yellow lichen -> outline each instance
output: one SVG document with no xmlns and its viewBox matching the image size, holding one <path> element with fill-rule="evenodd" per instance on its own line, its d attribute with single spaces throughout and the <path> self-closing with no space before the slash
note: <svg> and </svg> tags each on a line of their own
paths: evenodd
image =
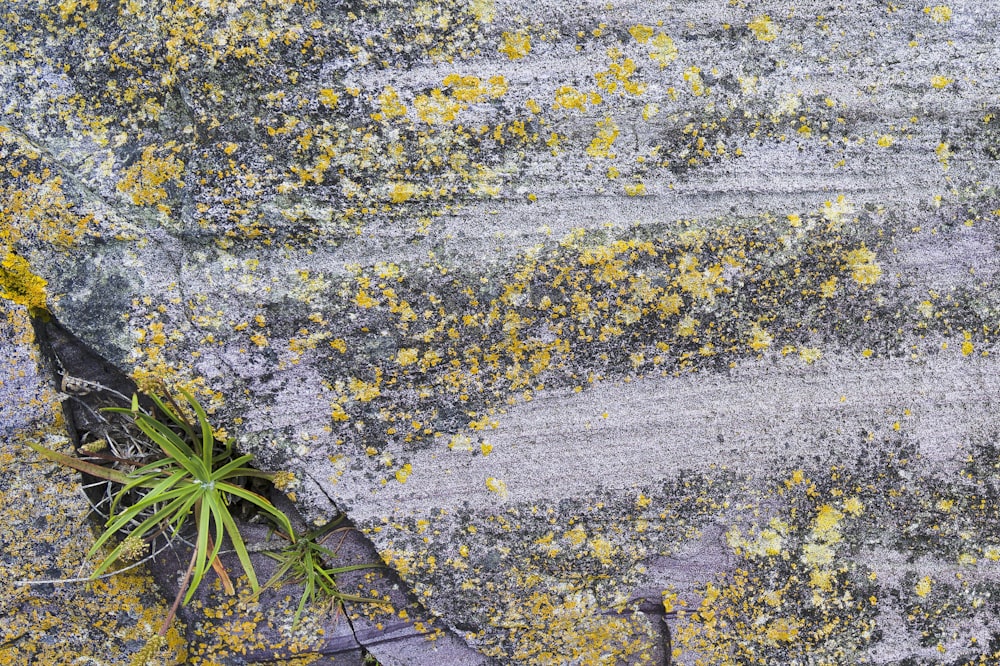
<svg viewBox="0 0 1000 666">
<path fill-rule="evenodd" d="M 854 210 L 853 204 L 843 195 L 838 195 L 835 200 L 828 200 L 823 203 L 820 210 L 823 217 L 829 224 L 830 230 L 837 230 L 847 222 L 847 218 L 853 214 Z"/>
<path fill-rule="evenodd" d="M 488 477 L 485 481 L 485 486 L 489 491 L 498 495 L 502 499 L 507 499 L 508 493 L 507 484 L 502 480 L 492 477 Z"/>
<path fill-rule="evenodd" d="M 927 596 L 930 593 L 933 581 L 931 577 L 927 576 L 923 576 L 916 584 L 914 590 L 917 596 L 922 598 Z"/>
<path fill-rule="evenodd" d="M 864 504 L 860 501 L 858 497 L 851 497 L 844 501 L 843 506 L 845 511 L 855 517 L 860 515 L 864 510 Z"/>
<path fill-rule="evenodd" d="M 507 92 L 507 84 L 503 76 L 493 76 L 485 83 L 478 77 L 471 75 L 450 74 L 443 79 L 442 85 L 450 90 L 451 97 L 461 102 L 476 103 L 491 98 L 496 99 L 501 97 Z M 422 103 L 418 97 L 417 109 L 423 119 L 424 117 L 421 108 Z M 442 114 L 448 116 L 449 111 Z M 449 121 L 453 116 L 445 118 Z"/>
<path fill-rule="evenodd" d="M 758 41 L 767 42 L 773 41 L 777 38 L 778 32 L 778 27 L 771 19 L 769 15 L 762 15 L 757 17 L 752 21 L 748 23 L 748 27 L 752 32 Z"/>
<path fill-rule="evenodd" d="M 758 324 L 755 324 L 751 330 L 751 339 L 748 345 L 755 351 L 762 351 L 770 346 L 773 341 L 774 337 Z"/>
<path fill-rule="evenodd" d="M 418 358 L 418 350 L 411 348 L 404 348 L 397 351 L 396 361 L 401 366 L 407 366 L 417 362 Z"/>
<path fill-rule="evenodd" d="M 610 152 L 610 148 L 619 135 L 619 128 L 612 118 L 608 117 L 603 120 L 596 123 L 598 129 L 598 133 L 593 139 L 585 152 L 592 157 L 608 159 L 615 157 L 615 154 Z"/>
<path fill-rule="evenodd" d="M 46 291 L 47 281 L 32 272 L 26 260 L 12 252 L 8 252 L 0 264 L 0 297 L 10 300 L 20 305 L 26 306 L 33 315 L 46 311 L 46 304 L 47 300 Z"/>
<path fill-rule="evenodd" d="M 837 276 L 832 276 L 820 284 L 820 296 L 825 299 L 833 297 L 836 292 L 838 280 Z"/>
<path fill-rule="evenodd" d="M 164 187 L 167 183 L 182 188 L 184 184 L 181 180 L 186 165 L 173 154 L 177 147 L 171 142 L 161 147 L 150 145 L 145 148 L 136 163 L 129 167 L 117 185 L 118 191 L 128 194 L 135 205 L 147 205 L 157 203 L 167 198 L 168 194 Z"/>
<path fill-rule="evenodd" d="M 950 78 L 943 75 L 933 75 L 930 80 L 931 86 L 936 89 L 942 89 L 946 87 L 954 81 Z"/>
<path fill-rule="evenodd" d="M 502 35 L 502 43 L 498 50 L 501 53 L 505 54 L 511 60 L 516 60 L 527 56 L 531 50 L 531 43 L 529 35 L 523 32 L 512 33 L 505 31 Z"/>
<path fill-rule="evenodd" d="M 814 534 L 823 539 L 829 542 L 839 540 L 839 525 L 844 517 L 842 513 L 830 505 L 826 504 L 819 507 L 817 514 L 814 521 Z"/>
<path fill-rule="evenodd" d="M 323 105 L 329 108 L 334 108 L 337 104 L 340 96 L 336 94 L 334 90 L 330 89 L 321 89 L 318 93 L 318 99 Z"/>
<path fill-rule="evenodd" d="M 676 59 L 678 55 L 678 51 L 672 39 L 663 32 L 660 32 L 652 39 L 649 57 L 659 64 L 660 69 L 664 68 Z"/>
<path fill-rule="evenodd" d="M 940 142 L 935 149 L 935 153 L 944 171 L 946 171 L 950 168 L 949 161 L 954 154 L 950 149 L 948 142 Z"/>
<path fill-rule="evenodd" d="M 588 102 L 593 105 L 599 104 L 602 100 L 597 93 L 589 93 L 582 92 L 571 86 L 562 86 L 555 92 L 555 108 L 575 109 L 581 112 L 585 112 Z"/>
<path fill-rule="evenodd" d="M 495 0 L 472 0 L 469 4 L 469 9 L 478 21 L 486 23 L 492 22 L 495 14 Z"/>
<path fill-rule="evenodd" d="M 974 345 L 972 342 L 972 336 L 971 332 L 967 331 L 963 331 L 963 342 L 961 346 L 961 349 L 963 356 L 967 356 L 971 355 L 974 351 Z"/>
<path fill-rule="evenodd" d="M 676 328 L 677 335 L 684 337 L 689 337 L 694 335 L 700 322 L 689 315 L 687 315 L 679 321 Z"/>
<path fill-rule="evenodd" d="M 700 68 L 696 66 L 692 66 L 683 72 L 683 79 L 689 83 L 692 93 L 696 96 L 702 96 L 706 94 L 706 89 L 704 85 L 703 80 L 700 74 Z"/>
<path fill-rule="evenodd" d="M 778 618 L 767 625 L 766 635 L 769 640 L 776 643 L 784 642 L 789 643 L 795 640 L 798 636 L 799 630 L 803 623 L 802 621 L 788 618 Z"/>
<path fill-rule="evenodd" d="M 952 19 L 952 10 L 947 5 L 937 5 L 932 7 L 926 6 L 923 10 L 930 18 L 933 22 L 940 24 L 946 23 Z"/>
<path fill-rule="evenodd" d="M 851 271 L 852 278 L 860 285 L 872 285 L 877 282 L 882 273 L 881 268 L 875 260 L 875 253 L 869 250 L 862 243 L 861 247 L 849 252 L 845 255 L 845 261 L 846 265 Z"/>
<path fill-rule="evenodd" d="M 400 99 L 397 91 L 391 86 L 387 86 L 379 95 L 377 99 L 381 112 L 373 115 L 374 120 L 388 120 L 406 115 L 407 109 Z"/>
<path fill-rule="evenodd" d="M 817 348 L 801 348 L 799 352 L 800 359 L 807 364 L 812 364 L 822 356 L 821 351 Z"/>
<path fill-rule="evenodd" d="M 612 556 L 614 549 L 613 545 L 607 540 L 600 537 L 595 537 L 590 542 L 591 553 L 596 558 L 606 565 L 612 564 Z"/>
<path fill-rule="evenodd" d="M 414 196 L 415 188 L 413 184 L 408 182 L 403 182 L 394 184 L 390 193 L 390 200 L 394 203 L 402 203 L 409 200 Z"/>
<path fill-rule="evenodd" d="M 642 95 L 647 89 L 646 83 L 632 79 L 638 69 L 635 63 L 631 58 L 625 58 L 619 49 L 609 49 L 608 54 L 611 59 L 608 70 L 594 73 L 595 78 L 598 88 L 610 94 L 617 93 L 621 94 Z"/>
<path fill-rule="evenodd" d="M 629 32 L 634 39 L 641 44 L 645 44 L 653 34 L 653 28 L 640 24 L 630 27 Z"/>
<path fill-rule="evenodd" d="M 380 380 L 376 380 L 376 382 L 367 382 L 351 376 L 348 381 L 348 386 L 353 395 L 353 398 L 361 402 L 368 402 L 382 394 L 379 386 Z"/>
</svg>

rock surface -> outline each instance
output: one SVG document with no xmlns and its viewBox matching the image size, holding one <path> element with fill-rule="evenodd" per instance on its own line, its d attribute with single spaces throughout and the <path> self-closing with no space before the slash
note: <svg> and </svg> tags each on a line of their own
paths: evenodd
<svg viewBox="0 0 1000 666">
<path fill-rule="evenodd" d="M 996 9 L 985 3 L 832 5 L 820 2 L 415 2 L 90 2 L 7 3 L 1 68 L 3 295 L 37 312 L 44 310 L 144 388 L 160 381 L 197 390 L 223 425 L 266 467 L 294 472 L 296 505 L 312 521 L 346 511 L 428 608 L 484 655 L 515 663 L 662 663 L 667 648 L 679 664 L 816 659 L 839 663 L 967 663 L 999 651 L 998 408 L 1000 172 Z"/>
<path fill-rule="evenodd" d="M 106 664 L 126 664 L 156 627 L 167 608 L 144 567 L 87 586 L 84 581 L 61 583 L 53 581 L 86 578 L 86 551 L 94 541 L 86 522 L 91 507 L 80 488 L 78 475 L 47 463 L 23 444 L 28 437 L 63 451 L 70 449 L 55 392 L 47 379 L 48 372 L 34 347 L 34 336 L 25 308 L 0 300 L 0 348 L 4 362 L 0 378 L 0 497 L 4 510 L 0 528 L 0 574 L 5 582 L 0 602 L 0 664 L 64 663 L 68 655 L 83 660 L 90 658 Z M 168 632 L 168 647 L 162 652 L 166 661 L 174 661 L 184 648 L 177 627 Z"/>
</svg>

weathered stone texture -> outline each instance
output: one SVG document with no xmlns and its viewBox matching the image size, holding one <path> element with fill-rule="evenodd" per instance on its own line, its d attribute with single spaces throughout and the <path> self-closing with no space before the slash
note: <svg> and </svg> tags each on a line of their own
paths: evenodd
<svg viewBox="0 0 1000 666">
<path fill-rule="evenodd" d="M 218 418 L 266 466 L 296 473 L 298 506 L 312 520 L 346 510 L 429 608 L 486 655 L 517 663 L 647 663 L 661 658 L 665 612 L 677 664 L 771 661 L 963 663 L 997 653 L 997 426 L 998 242 L 1000 235 L 997 33 L 1000 12 L 991 3 L 659 2 L 241 2 L 7 3 L 2 19 L 3 289 L 15 301 L 49 312 L 143 387 L 159 379 L 198 390 Z M 703 551 L 716 568 L 698 569 L 684 554 Z"/>
<path fill-rule="evenodd" d="M 4 506 L 0 530 L 0 575 L 5 584 L 0 599 L 0 664 L 66 663 L 68 655 L 81 660 L 96 659 L 103 664 L 128 664 L 167 610 L 146 569 L 138 569 L 89 585 L 79 579 L 86 576 L 84 555 L 94 540 L 86 522 L 91 507 L 80 488 L 78 474 L 52 466 L 23 444 L 28 437 L 61 450 L 69 450 L 56 393 L 51 387 L 34 345 L 34 335 L 25 309 L 5 301 L 0 302 L 0 347 L 3 351 L 3 367 L 0 373 L 0 505 Z M 184 650 L 176 627 L 168 633 L 169 645 L 163 652 L 165 661 L 176 661 Z M 61 584 L 59 579 L 75 579 Z"/>
</svg>

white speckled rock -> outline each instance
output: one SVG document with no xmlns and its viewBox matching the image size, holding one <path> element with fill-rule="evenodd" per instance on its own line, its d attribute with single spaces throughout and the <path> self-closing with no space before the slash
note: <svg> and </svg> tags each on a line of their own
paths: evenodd
<svg viewBox="0 0 1000 666">
<path fill-rule="evenodd" d="M 1000 197 L 997 12 L 989 3 L 832 5 L 820 2 L 362 2 L 173 4 L 135 2 L 113 8 L 14 3 L 6 21 L 9 45 L 1 71 L 4 172 L 4 291 L 27 304 L 44 278 L 48 309 L 69 329 L 145 387 L 158 378 L 198 390 L 219 419 L 262 464 L 298 475 L 297 504 L 311 520 L 346 510 L 427 607 L 485 655 L 514 663 L 652 663 L 672 652 L 675 663 L 819 660 L 834 663 L 993 659 L 1000 536 L 992 471 L 997 460 Z M 706 552 L 715 569 L 685 565 L 685 552 Z"/>
</svg>

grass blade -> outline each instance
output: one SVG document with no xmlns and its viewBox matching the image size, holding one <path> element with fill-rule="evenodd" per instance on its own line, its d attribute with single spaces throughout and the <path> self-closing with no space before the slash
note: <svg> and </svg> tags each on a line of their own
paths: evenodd
<svg viewBox="0 0 1000 666">
<path fill-rule="evenodd" d="M 167 406 L 166 402 L 158 396 L 150 393 L 149 398 L 154 402 L 158 410 L 184 431 L 187 437 L 193 442 L 195 438 L 193 430 L 188 422 L 183 416 L 180 410 L 169 394 L 166 390 L 164 394 L 167 400 L 174 406 L 174 410 Z"/>
<path fill-rule="evenodd" d="M 158 503 L 171 501 L 168 507 L 174 507 L 178 502 L 183 503 L 183 498 L 193 490 L 189 486 L 171 490 L 157 497 L 145 497 L 140 504 L 133 505 L 122 513 L 109 519 L 104 532 L 95 543 L 91 550 L 95 550 L 113 534 L 124 528 L 127 524 L 147 508 Z M 154 517 L 161 516 L 164 509 L 154 512 Z M 139 528 L 135 528 L 129 533 L 136 533 Z M 167 517 L 162 516 L 155 523 Z"/>
<path fill-rule="evenodd" d="M 229 512 L 221 501 L 218 492 L 212 491 L 205 494 L 203 501 L 208 505 L 211 518 L 214 524 L 214 539 L 210 536 L 210 543 L 212 543 L 212 548 L 209 558 L 209 562 L 213 562 L 220 552 L 225 535 L 225 523 L 220 512 Z"/>
<path fill-rule="evenodd" d="M 295 542 L 295 533 L 287 516 L 271 504 L 269 500 L 253 492 L 226 482 L 221 482 L 217 484 L 217 488 L 225 492 L 235 495 L 252 503 L 260 509 L 265 511 L 276 519 L 280 527 L 289 536 L 292 543 Z"/>
<path fill-rule="evenodd" d="M 194 460 L 200 460 L 196 458 L 191 448 L 184 442 L 166 425 L 146 415 L 141 415 L 136 418 L 136 424 L 147 436 L 161 447 L 166 455 L 183 466 L 194 476 L 197 472 L 197 468 L 192 465 Z"/>
<path fill-rule="evenodd" d="M 166 473 L 174 473 L 170 468 L 176 468 L 183 469 L 177 462 L 169 458 L 162 458 L 146 464 L 130 472 L 128 476 L 133 477 L 146 474 L 159 475 Z"/>
<path fill-rule="evenodd" d="M 247 454 L 231 461 L 213 472 L 212 475 L 215 480 L 220 481 L 230 478 L 249 476 L 246 472 L 251 473 L 255 471 L 249 468 L 242 468 L 243 465 L 253 459 L 253 455 Z"/>
<path fill-rule="evenodd" d="M 113 515 L 121 499 L 127 495 L 127 493 L 137 487 L 147 484 L 154 484 L 147 491 L 143 498 L 136 505 L 148 498 L 162 496 L 163 493 L 173 488 L 185 475 L 183 471 L 178 471 L 166 477 L 151 474 L 130 480 L 117 492 L 110 508 L 111 514 Z M 157 477 L 162 479 L 156 482 Z"/>
<path fill-rule="evenodd" d="M 201 455 L 203 463 L 207 468 L 211 469 L 213 464 L 214 435 L 206 413 L 198 401 L 185 389 L 181 389 L 181 392 L 191 406 L 197 417 L 201 432 Z M 192 441 L 196 440 L 192 435 Z"/>
<path fill-rule="evenodd" d="M 184 503 L 184 498 L 177 498 L 168 505 L 145 520 L 138 526 L 129 533 L 140 537 L 153 526 L 164 520 L 182 504 Z M 116 530 L 107 529 L 95 542 L 88 553 L 88 557 L 92 557 L 109 538 L 117 532 Z M 114 561 L 110 556 L 100 564 L 92 575 L 92 577 L 96 577 L 102 574 Z M 116 548 L 113 554 L 120 549 Z"/>
<path fill-rule="evenodd" d="M 260 588 L 249 554 L 236 525 L 230 513 L 223 504 L 220 508 L 220 514 L 225 524 L 234 548 L 250 583 L 251 587 L 254 592 L 259 592 Z"/>
<path fill-rule="evenodd" d="M 129 477 L 125 474 L 115 469 L 101 466 L 78 459 L 47 448 L 35 442 L 29 440 L 25 443 L 38 453 L 52 461 L 72 468 L 83 473 L 107 480 L 122 484 L 128 483 Z"/>
<path fill-rule="evenodd" d="M 230 596 L 235 595 L 235 588 L 229 575 L 222 563 L 220 559 L 217 557 L 212 560 L 212 568 L 222 583 L 224 591 Z"/>
<path fill-rule="evenodd" d="M 196 505 L 195 510 L 198 514 L 196 549 L 196 563 L 189 588 L 184 599 L 184 604 L 188 603 L 199 586 L 207 567 L 210 508 L 207 502 L 201 501 Z"/>
</svg>

